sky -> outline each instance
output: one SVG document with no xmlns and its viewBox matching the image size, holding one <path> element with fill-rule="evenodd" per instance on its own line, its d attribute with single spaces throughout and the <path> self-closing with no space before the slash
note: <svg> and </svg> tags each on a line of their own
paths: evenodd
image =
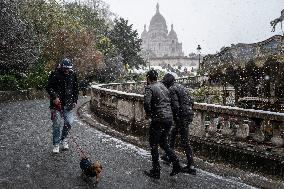
<svg viewBox="0 0 284 189">
<path fill-rule="evenodd" d="M 262 41 L 276 34 L 283 34 L 279 22 L 274 33 L 271 30 L 270 21 L 281 16 L 281 9 L 284 9 L 284 0 L 103 0 L 108 4 L 111 11 L 128 20 L 138 32 L 140 36 L 146 23 L 147 30 L 150 22 L 156 11 L 156 4 L 159 3 L 160 8 L 160 12 L 165 18 L 169 30 L 172 23 L 180 41 L 183 45 L 183 52 L 187 55 L 192 52 L 197 53 L 197 45 L 200 44 L 202 54 L 213 54 L 220 50 L 220 48 L 233 44 L 242 43 L 253 43 Z M 283 24 L 283 32 L 284 30 L 284 22 Z"/>
</svg>

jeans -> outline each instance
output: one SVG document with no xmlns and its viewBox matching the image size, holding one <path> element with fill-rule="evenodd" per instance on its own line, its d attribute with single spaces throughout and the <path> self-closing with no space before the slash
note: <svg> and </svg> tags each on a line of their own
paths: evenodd
<svg viewBox="0 0 284 189">
<path fill-rule="evenodd" d="M 150 125 L 149 132 L 149 141 L 151 149 L 152 161 L 153 169 L 156 171 L 160 171 L 159 157 L 158 146 L 159 146 L 164 150 L 166 154 L 170 159 L 171 162 L 173 162 L 173 166 L 179 166 L 179 161 L 173 150 L 171 150 L 168 141 L 169 132 L 172 124 L 172 121 L 166 121 L 162 122 L 158 121 L 152 121 Z"/>
<path fill-rule="evenodd" d="M 188 132 L 189 128 L 188 127 L 189 125 L 189 121 L 183 120 L 177 120 L 175 121 L 175 125 L 172 129 L 170 135 L 170 145 L 171 149 L 174 149 L 175 147 L 176 138 L 177 134 L 180 134 L 180 140 L 182 149 L 184 150 L 187 158 L 188 163 L 188 166 L 191 166 L 193 163 L 193 155 L 192 149 L 189 142 Z"/>
<path fill-rule="evenodd" d="M 56 109 L 51 109 L 51 119 L 53 123 L 52 125 L 53 133 L 53 145 L 56 145 L 60 143 L 60 140 L 62 140 L 66 138 L 71 128 L 71 124 L 72 124 L 74 120 L 73 111 L 71 110 L 66 110 L 66 107 L 63 107 L 65 108 L 61 111 L 55 110 Z M 64 122 L 62 132 L 60 138 L 60 131 L 62 123 L 62 121 Z"/>
</svg>

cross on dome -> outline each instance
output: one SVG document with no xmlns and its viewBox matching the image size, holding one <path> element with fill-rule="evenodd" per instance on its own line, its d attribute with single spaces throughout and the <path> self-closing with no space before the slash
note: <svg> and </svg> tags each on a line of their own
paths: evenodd
<svg viewBox="0 0 284 189">
<path fill-rule="evenodd" d="M 156 8 L 156 13 L 159 13 L 159 3 L 157 3 Z"/>
</svg>

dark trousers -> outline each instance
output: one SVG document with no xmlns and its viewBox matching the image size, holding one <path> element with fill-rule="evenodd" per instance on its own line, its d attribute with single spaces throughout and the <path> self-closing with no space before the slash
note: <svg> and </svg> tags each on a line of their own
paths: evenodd
<svg viewBox="0 0 284 189">
<path fill-rule="evenodd" d="M 150 125 L 149 132 L 149 141 L 151 149 L 152 161 L 153 169 L 156 171 L 160 171 L 159 156 L 158 148 L 159 146 L 164 150 L 166 154 L 169 158 L 172 163 L 173 161 L 173 166 L 179 166 L 179 161 L 173 150 L 171 150 L 168 141 L 169 132 L 171 128 L 172 124 L 172 121 L 152 121 Z"/>
<path fill-rule="evenodd" d="M 175 125 L 172 129 L 170 133 L 170 146 L 173 150 L 175 147 L 175 145 L 177 134 L 180 134 L 180 140 L 182 149 L 184 150 L 187 158 L 188 164 L 188 166 L 191 166 L 193 163 L 193 156 L 192 149 L 189 142 L 188 131 L 189 121 L 183 120 L 177 120 L 179 121 L 175 121 Z"/>
</svg>

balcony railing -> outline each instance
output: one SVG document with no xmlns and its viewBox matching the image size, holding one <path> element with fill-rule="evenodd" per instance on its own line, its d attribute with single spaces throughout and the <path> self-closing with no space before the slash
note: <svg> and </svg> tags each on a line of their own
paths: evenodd
<svg viewBox="0 0 284 189">
<path fill-rule="evenodd" d="M 283 168 L 284 152 L 283 144 L 284 124 L 284 113 L 266 111 L 233 107 L 202 103 L 194 103 L 194 107 L 195 115 L 193 121 L 190 125 L 189 133 L 191 140 L 196 146 L 195 150 L 204 150 L 205 146 L 200 149 L 200 144 L 207 146 L 206 150 L 212 150 L 212 153 L 217 152 L 219 157 L 220 145 L 227 148 L 228 147 L 239 153 L 244 152 L 250 155 L 249 157 L 258 156 L 274 161 L 277 159 L 278 164 L 275 164 L 275 167 Z M 147 135 L 149 126 L 148 122 L 145 118 L 145 114 L 143 106 L 143 94 L 136 94 L 142 92 L 146 83 L 141 83 L 117 83 L 102 85 L 98 85 L 92 86 L 92 91 L 91 106 L 96 115 L 101 116 L 113 126 L 123 131 L 129 132 L 135 135 L 143 136 Z"/>
</svg>

